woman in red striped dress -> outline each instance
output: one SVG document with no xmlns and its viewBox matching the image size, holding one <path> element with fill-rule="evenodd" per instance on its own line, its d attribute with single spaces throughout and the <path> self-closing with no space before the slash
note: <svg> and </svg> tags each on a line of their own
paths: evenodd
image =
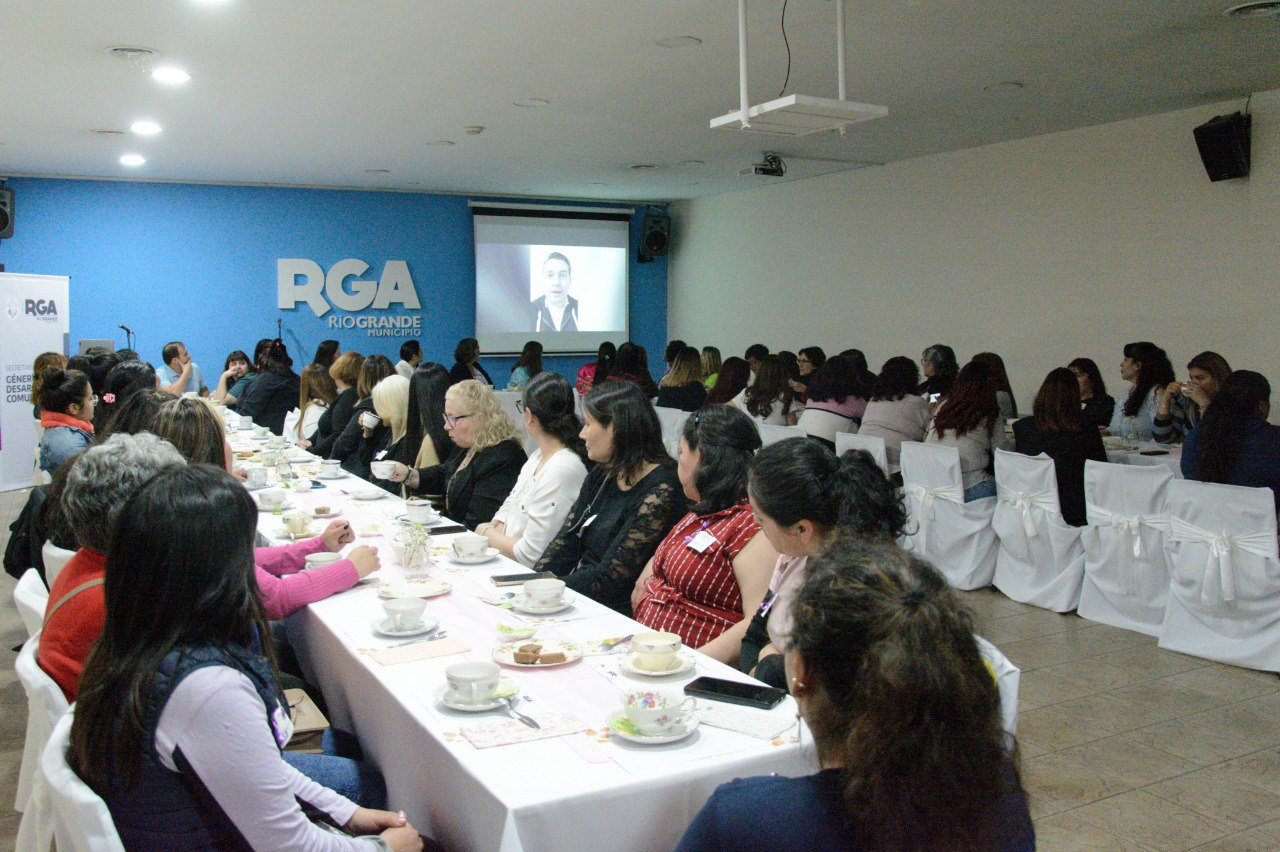
<svg viewBox="0 0 1280 852">
<path fill-rule="evenodd" d="M 777 555 L 761 531 L 746 498 L 750 462 L 761 441 L 753 421 L 733 406 L 715 405 L 694 413 L 686 422 L 680 443 L 679 478 L 686 494 L 694 503 L 692 509 L 667 535 L 637 581 L 632 601 L 636 620 L 651 628 L 678 634 L 685 644 L 731 665 L 736 663 L 743 633 L 766 591 Z"/>
</svg>

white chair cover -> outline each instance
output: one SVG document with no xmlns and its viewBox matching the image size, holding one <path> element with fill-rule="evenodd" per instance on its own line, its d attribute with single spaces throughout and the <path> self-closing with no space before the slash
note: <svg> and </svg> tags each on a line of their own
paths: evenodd
<svg viewBox="0 0 1280 852">
<path fill-rule="evenodd" d="M 661 426 L 663 444 L 674 458 L 679 456 L 679 443 L 684 425 L 691 413 L 680 409 L 654 406 Z"/>
<path fill-rule="evenodd" d="M 105 803 L 80 779 L 67 763 L 66 756 L 74 714 L 74 708 L 58 721 L 41 756 L 39 777 L 20 826 L 16 847 L 21 852 L 46 852 L 53 842 L 59 852 L 123 852 L 123 847 Z"/>
<path fill-rule="evenodd" d="M 42 628 L 44 615 L 48 605 L 49 592 L 37 570 L 31 568 L 24 572 L 15 586 L 13 594 L 15 603 L 29 636 L 35 636 Z"/>
<path fill-rule="evenodd" d="M 1012 736 L 1016 735 L 1018 698 L 1018 692 L 1020 681 L 1020 670 L 993 644 L 981 637 L 974 635 L 983 658 L 990 666 L 995 676 L 1000 697 L 1002 721 L 1006 732 Z"/>
<path fill-rule="evenodd" d="M 56 682 L 38 666 L 37 657 L 40 633 L 38 632 L 25 642 L 17 657 L 15 667 L 18 678 L 26 694 L 28 702 L 28 714 L 22 762 L 19 775 L 15 809 L 21 812 L 25 810 L 31 795 L 33 780 L 37 777 L 41 753 L 57 722 L 68 709 L 68 703 Z"/>
<path fill-rule="evenodd" d="M 996 565 L 997 539 L 990 525 L 997 499 L 987 498 L 964 503 L 959 454 L 957 448 L 918 442 L 903 442 L 901 459 L 905 499 L 913 532 L 904 538 L 903 546 L 937 567 L 953 586 L 963 589 L 983 588 L 991 584 Z"/>
<path fill-rule="evenodd" d="M 802 438 L 807 437 L 806 431 L 798 426 L 785 426 L 756 423 L 761 438 L 762 446 L 769 446 L 780 441 L 798 437 Z"/>
<path fill-rule="evenodd" d="M 880 436 L 861 435 L 856 433 L 838 433 L 835 439 L 835 446 L 837 455 L 843 455 L 848 449 L 857 449 L 864 450 L 870 453 L 878 466 L 888 475 L 890 471 L 887 456 L 886 441 Z"/>
<path fill-rule="evenodd" d="M 66 550 L 56 546 L 50 541 L 46 541 L 42 548 L 41 557 L 45 571 L 45 578 L 48 588 L 52 587 L 58 575 L 76 551 Z"/>
<path fill-rule="evenodd" d="M 1280 558 L 1277 554 L 1277 527 L 1273 492 L 1266 488 L 1250 488 L 1175 479 L 1168 487 L 1170 590 L 1158 646 L 1209 659 L 1266 671 L 1280 671 Z"/>
<path fill-rule="evenodd" d="M 1078 606 L 1084 571 L 1084 552 L 1080 537 L 1080 529 L 1066 524 L 1060 512 L 1054 461 L 1045 453 L 1035 457 L 998 449 L 994 451 L 998 503 L 991 523 L 1000 543 L 994 580 L 995 587 L 1012 599 L 1059 612 L 1069 612 Z"/>
<path fill-rule="evenodd" d="M 1169 589 L 1169 568 L 1164 546 L 1169 517 L 1165 510 L 1168 483 L 1175 477 L 1168 465 L 1146 466 L 1106 463 L 1090 460 L 1085 465 L 1085 493 L 1088 524 L 1080 533 L 1085 552 L 1085 575 L 1077 612 L 1082 618 L 1158 637 L 1160 632 Z"/>
<path fill-rule="evenodd" d="M 297 428 L 301 417 L 301 408 L 294 407 L 285 417 L 281 434 L 288 440 L 296 443 L 304 437 L 299 432 Z"/>
<path fill-rule="evenodd" d="M 834 442 L 837 434 L 856 431 L 856 425 L 853 420 L 830 411 L 807 408 L 800 413 L 796 424 L 808 435 Z"/>
</svg>

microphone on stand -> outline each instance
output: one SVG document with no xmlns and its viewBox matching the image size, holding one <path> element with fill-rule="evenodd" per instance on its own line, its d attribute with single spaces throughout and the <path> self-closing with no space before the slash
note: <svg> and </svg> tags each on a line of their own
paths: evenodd
<svg viewBox="0 0 1280 852">
<path fill-rule="evenodd" d="M 277 317 L 277 339 L 282 339 L 282 319 Z"/>
<path fill-rule="evenodd" d="M 134 333 L 128 327 L 123 324 L 119 324 L 117 327 L 127 332 L 125 333 L 131 335 Z"/>
</svg>

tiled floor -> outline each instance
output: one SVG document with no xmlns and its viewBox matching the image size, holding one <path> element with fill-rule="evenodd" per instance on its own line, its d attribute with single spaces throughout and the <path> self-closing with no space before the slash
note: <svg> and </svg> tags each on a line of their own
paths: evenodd
<svg viewBox="0 0 1280 852">
<path fill-rule="evenodd" d="M 1018 740 L 1040 848 L 1048 850 L 1113 849 L 1280 850 L 1280 678 L 1159 650 L 1153 638 L 1012 602 L 993 590 L 965 593 L 982 633 L 1022 669 Z M 0 813 L 0 848 L 12 848 L 19 818 L 11 809 L 25 730 L 25 698 L 13 672 L 11 648 L 26 637 L 11 600 L 12 579 L 0 573 Z M 25 492 L 0 493 L 0 550 L 8 539 L 8 525 L 25 503 Z"/>
</svg>

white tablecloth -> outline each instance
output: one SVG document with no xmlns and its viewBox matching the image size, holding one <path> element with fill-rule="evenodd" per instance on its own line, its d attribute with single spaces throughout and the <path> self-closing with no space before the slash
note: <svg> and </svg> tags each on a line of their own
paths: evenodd
<svg viewBox="0 0 1280 852">
<path fill-rule="evenodd" d="M 733 778 L 772 773 L 801 776 L 817 770 L 809 735 L 796 726 L 772 742 L 703 724 L 688 740 L 664 746 L 640 746 L 604 735 L 606 715 L 619 707 L 623 692 L 655 684 L 674 694 L 700 674 L 746 681 L 748 677 L 699 653 L 695 671 L 654 680 L 620 672 L 617 655 L 591 656 L 571 665 L 543 670 L 509 669 L 503 671 L 531 700 L 520 705 L 524 712 L 569 711 L 588 724 L 590 731 L 559 738 L 477 750 L 459 732 L 460 725 L 502 718 L 502 713 L 468 714 L 446 710 L 432 697 L 447 665 L 463 660 L 487 660 L 498 639 L 496 622 L 518 623 L 522 618 L 480 600 L 498 594 L 488 576 L 523 569 L 505 558 L 472 568 L 451 563 L 441 554 L 429 573 L 454 584 L 451 593 L 430 600 L 426 611 L 471 648 L 464 654 L 384 667 L 361 650 L 388 646 L 369 627 L 383 613 L 374 586 L 362 586 L 317 603 L 289 619 L 288 632 L 309 679 L 323 690 L 334 725 L 353 732 L 386 778 L 390 807 L 405 810 L 414 825 L 452 848 L 485 850 L 670 849 L 716 786 Z M 325 504 L 338 508 L 360 533 L 375 523 L 384 534 L 355 541 L 379 546 L 383 579 L 403 576 L 387 544 L 405 503 L 392 495 L 372 502 L 354 501 L 338 492 L 369 484 L 345 477 L 318 491 L 291 494 L 291 501 L 304 510 Z M 645 631 L 641 625 L 581 596 L 560 622 L 540 626 L 537 638 L 587 641 Z M 263 513 L 258 531 L 279 544 L 279 518 Z M 797 712 L 789 697 L 769 714 L 789 723 Z"/>
<path fill-rule="evenodd" d="M 1184 478 L 1180 467 L 1182 450 L 1181 445 L 1166 445 L 1153 442 L 1141 442 L 1136 450 L 1118 449 L 1107 448 L 1107 456 L 1109 461 L 1115 463 L 1147 466 L 1165 464 L 1173 470 L 1175 478 Z M 1167 454 L 1157 455 L 1143 455 L 1144 452 L 1158 453 L 1162 451 Z"/>
</svg>

